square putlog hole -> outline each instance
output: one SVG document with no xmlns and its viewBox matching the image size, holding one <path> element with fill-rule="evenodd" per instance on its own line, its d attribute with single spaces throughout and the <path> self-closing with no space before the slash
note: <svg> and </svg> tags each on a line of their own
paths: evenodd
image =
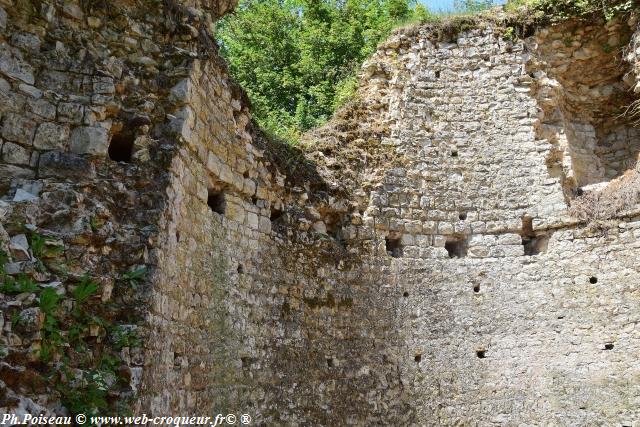
<svg viewBox="0 0 640 427">
<path fill-rule="evenodd" d="M 450 258 L 462 258 L 467 256 L 467 241 L 465 237 L 461 236 L 449 236 L 445 243 L 445 248 Z"/>
<path fill-rule="evenodd" d="M 387 253 L 392 257 L 397 258 L 402 257 L 403 253 L 403 247 L 400 238 L 395 238 L 388 236 L 385 239 L 385 245 Z"/>
<path fill-rule="evenodd" d="M 210 190 L 208 192 L 207 204 L 212 211 L 217 213 L 221 215 L 225 214 L 226 203 L 224 193 L 220 191 Z"/>
</svg>

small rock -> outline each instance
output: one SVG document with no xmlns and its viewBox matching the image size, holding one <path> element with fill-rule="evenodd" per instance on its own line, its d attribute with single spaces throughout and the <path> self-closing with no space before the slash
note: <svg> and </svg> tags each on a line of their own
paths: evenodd
<svg viewBox="0 0 640 427">
<path fill-rule="evenodd" d="M 88 26 L 92 28 L 99 28 L 102 24 L 101 20 L 97 17 L 89 16 L 87 19 Z"/>
<path fill-rule="evenodd" d="M 41 289 L 42 288 L 50 288 L 55 290 L 56 294 L 61 295 L 61 296 L 66 294 L 66 292 L 65 288 L 60 281 L 54 281 L 46 284 L 40 284 Z"/>
<path fill-rule="evenodd" d="M 1 7 L 0 8 L 0 31 L 4 31 L 6 29 L 7 19 L 7 14 L 5 10 Z"/>
<path fill-rule="evenodd" d="M 20 83 L 18 87 L 20 91 L 28 95 L 33 98 L 38 99 L 42 98 L 43 94 L 42 91 L 31 85 L 26 85 L 28 84 Z"/>
<path fill-rule="evenodd" d="M 28 241 L 25 234 L 20 234 L 11 238 L 9 248 L 14 259 L 14 260 L 23 261 L 30 259 L 29 250 L 29 246 Z"/>
<path fill-rule="evenodd" d="M 74 19 L 79 20 L 83 19 L 83 13 L 79 6 L 76 4 L 65 0 L 63 8 L 63 13 L 66 17 Z"/>
<path fill-rule="evenodd" d="M 30 193 L 22 189 L 17 189 L 13 199 L 14 202 L 31 201 L 37 200 L 39 196 Z"/>
<path fill-rule="evenodd" d="M 312 226 L 313 231 L 317 232 L 318 233 L 326 234 L 327 230 L 326 225 L 323 221 L 316 221 Z"/>
<path fill-rule="evenodd" d="M 134 62 L 136 62 L 146 67 L 154 67 L 158 65 L 157 60 L 156 62 L 153 58 L 146 56 L 142 56 L 137 58 L 136 58 Z"/>
<path fill-rule="evenodd" d="M 32 307 L 21 311 L 17 318 L 16 327 L 17 331 L 30 332 L 34 332 L 38 331 L 42 328 L 44 321 L 45 316 L 39 307 Z"/>
<path fill-rule="evenodd" d="M 21 262 L 11 262 L 13 263 L 8 263 L 4 265 L 4 269 L 6 273 L 10 275 L 14 275 L 19 273 L 22 271 L 22 267 L 23 263 Z"/>
</svg>

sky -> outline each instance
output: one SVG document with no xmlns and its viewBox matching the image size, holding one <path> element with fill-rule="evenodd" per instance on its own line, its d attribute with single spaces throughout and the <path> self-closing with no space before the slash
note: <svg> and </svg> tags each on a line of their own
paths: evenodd
<svg viewBox="0 0 640 427">
<path fill-rule="evenodd" d="M 445 11 L 449 11 L 453 9 L 454 0 L 418 0 L 427 6 L 430 10 L 435 11 L 441 10 Z M 495 0 L 494 2 L 497 4 L 504 4 L 507 0 Z"/>
</svg>

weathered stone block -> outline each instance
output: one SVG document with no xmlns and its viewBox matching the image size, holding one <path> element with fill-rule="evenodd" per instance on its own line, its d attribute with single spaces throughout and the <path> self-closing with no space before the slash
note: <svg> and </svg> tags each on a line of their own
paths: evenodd
<svg viewBox="0 0 640 427">
<path fill-rule="evenodd" d="M 49 177 L 61 177 L 74 178 L 85 177 L 87 178 L 95 176 L 95 169 L 92 163 L 85 158 L 75 154 L 51 151 L 45 153 L 40 156 L 39 169 L 39 176 L 44 178 Z"/>
<path fill-rule="evenodd" d="M 115 86 L 113 83 L 113 79 L 108 77 L 95 77 L 93 84 L 93 91 L 98 94 L 110 95 L 115 93 Z"/>
<path fill-rule="evenodd" d="M 5 10 L 1 7 L 0 8 L 0 31 L 4 31 L 6 29 L 7 19 L 7 14 Z"/>
<path fill-rule="evenodd" d="M 179 82 L 171 89 L 169 97 L 169 101 L 181 105 L 187 104 L 192 95 L 193 87 L 190 79 L 184 79 Z"/>
<path fill-rule="evenodd" d="M 55 119 L 56 109 L 54 105 L 44 99 L 33 99 L 28 102 L 29 107 L 33 113 L 48 120 L 52 120 Z"/>
<path fill-rule="evenodd" d="M 73 124 L 81 124 L 83 117 L 83 107 L 81 104 L 73 103 L 60 103 L 58 106 L 58 115 L 59 121 L 63 122 L 67 122 Z"/>
<path fill-rule="evenodd" d="M 0 72 L 10 78 L 19 80 L 30 85 L 34 84 L 35 80 L 32 66 L 25 62 L 19 57 L 12 52 L 5 45 L 0 47 Z"/>
<path fill-rule="evenodd" d="M 41 39 L 36 35 L 31 33 L 23 32 L 17 32 L 12 35 L 11 40 L 12 45 L 21 49 L 33 52 L 34 53 L 40 51 Z"/>
<path fill-rule="evenodd" d="M 6 142 L 2 148 L 2 157 L 3 161 L 12 164 L 29 165 L 30 161 L 30 151 L 19 145 L 10 142 Z"/>
<path fill-rule="evenodd" d="M 43 123 L 38 128 L 33 143 L 33 147 L 40 149 L 65 151 L 69 136 L 69 128 L 65 125 L 59 125 L 52 123 Z"/>
<path fill-rule="evenodd" d="M 13 113 L 10 113 L 5 117 L 2 129 L 2 136 L 7 140 L 20 143 L 24 145 L 31 145 L 35 133 L 36 123 L 32 120 L 28 119 L 21 115 Z"/>
<path fill-rule="evenodd" d="M 78 154 L 82 154 L 105 155 L 108 150 L 109 137 L 108 132 L 106 129 L 99 127 L 76 127 L 71 134 L 71 152 Z"/>
<path fill-rule="evenodd" d="M 7 164 L 0 164 L 0 188 L 4 188 L 4 185 L 9 183 L 15 179 L 31 179 L 35 177 L 35 172 L 30 169 Z"/>
<path fill-rule="evenodd" d="M 247 215 L 247 224 L 250 228 L 254 229 L 258 229 L 259 225 L 259 217 L 255 213 L 249 212 Z"/>
</svg>

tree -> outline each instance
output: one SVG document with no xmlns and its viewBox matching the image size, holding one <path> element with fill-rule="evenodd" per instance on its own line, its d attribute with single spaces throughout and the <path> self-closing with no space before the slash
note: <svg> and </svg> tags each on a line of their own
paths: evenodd
<svg viewBox="0 0 640 427">
<path fill-rule="evenodd" d="M 428 13 L 424 7 L 416 10 L 414 0 L 242 0 L 237 11 L 221 20 L 217 29 L 222 54 L 228 61 L 234 78 L 243 86 L 252 101 L 254 114 L 262 127 L 281 135 L 298 133 L 323 123 L 355 90 L 355 73 L 360 64 L 375 51 L 377 45 L 399 23 Z"/>
</svg>

